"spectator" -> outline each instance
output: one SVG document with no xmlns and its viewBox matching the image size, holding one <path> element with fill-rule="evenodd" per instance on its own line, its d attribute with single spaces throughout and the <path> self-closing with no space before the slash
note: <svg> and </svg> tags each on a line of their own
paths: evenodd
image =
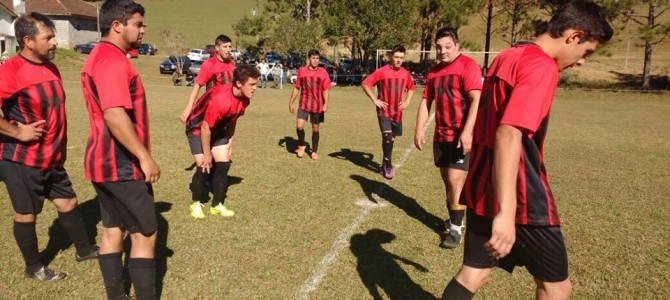
<svg viewBox="0 0 670 300">
<path fill-rule="evenodd" d="M 277 62 L 278 63 L 275 63 L 272 69 L 273 83 L 273 88 L 277 88 L 279 85 L 282 79 L 282 68 L 283 70 L 281 63 Z"/>
<path fill-rule="evenodd" d="M 270 67 L 266 62 L 264 59 L 257 65 L 258 70 L 260 71 L 261 77 L 261 88 L 267 88 L 268 80 L 268 76 L 270 72 Z"/>
</svg>

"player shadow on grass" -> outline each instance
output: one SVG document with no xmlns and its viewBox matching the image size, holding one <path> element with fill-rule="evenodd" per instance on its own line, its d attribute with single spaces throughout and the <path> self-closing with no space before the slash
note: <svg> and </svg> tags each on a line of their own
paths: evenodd
<svg viewBox="0 0 670 300">
<path fill-rule="evenodd" d="M 409 216 L 417 220 L 436 233 L 442 238 L 444 221 L 440 218 L 427 211 L 413 199 L 407 196 L 385 183 L 369 179 L 359 175 L 352 175 L 349 177 L 358 182 L 363 190 L 367 198 L 372 202 L 377 204 L 377 201 L 373 195 L 377 195 L 378 197 L 387 201 L 404 211 Z"/>
<path fill-rule="evenodd" d="M 334 158 L 347 160 L 365 169 L 370 170 L 374 172 L 378 172 L 380 167 L 379 163 L 373 161 L 374 155 L 370 153 L 366 153 L 358 151 L 353 151 L 347 148 L 342 148 L 340 152 L 334 152 L 327 155 Z"/>
<path fill-rule="evenodd" d="M 424 273 L 429 270 L 420 264 L 390 252 L 383 248 L 383 244 L 389 243 L 395 239 L 395 235 L 389 232 L 379 229 L 372 229 L 364 234 L 354 234 L 350 240 L 350 249 L 357 259 L 357 264 L 356 268 L 363 283 L 366 287 L 371 295 L 372 299 L 384 299 L 379 289 L 383 290 L 387 297 L 391 299 L 436 299 L 436 297 L 422 288 L 419 284 L 415 283 L 409 275 L 403 270 L 399 264 L 401 262 L 414 268 Z"/>
<path fill-rule="evenodd" d="M 279 140 L 277 145 L 280 147 L 285 147 L 287 152 L 291 154 L 295 154 L 297 153 L 298 141 L 292 137 L 286 136 L 285 137 Z M 306 153 L 311 153 L 312 149 L 310 143 L 306 142 L 305 144 L 306 148 L 305 149 Z"/>
<path fill-rule="evenodd" d="M 43 263 L 47 265 L 53 261 L 59 252 L 72 246 L 72 243 L 61 226 L 57 217 L 48 230 L 49 239 L 45 248 L 40 253 L 40 257 Z M 98 197 L 84 202 L 79 202 L 78 207 L 85 223 L 85 228 L 90 241 L 95 242 L 97 235 L 97 225 L 101 220 Z"/>
</svg>

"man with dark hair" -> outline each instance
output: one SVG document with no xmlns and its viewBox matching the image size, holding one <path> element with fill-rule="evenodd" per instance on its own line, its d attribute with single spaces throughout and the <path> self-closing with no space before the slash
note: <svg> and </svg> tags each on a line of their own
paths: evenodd
<svg viewBox="0 0 670 300">
<path fill-rule="evenodd" d="M 406 50 L 402 45 L 397 45 L 389 52 L 390 64 L 378 69 L 365 79 L 361 85 L 364 91 L 376 107 L 378 121 L 382 136 L 382 140 L 383 160 L 380 166 L 379 172 L 387 179 L 391 179 L 395 176 L 392 164 L 392 154 L 395 136 L 402 136 L 402 114 L 405 108 L 409 106 L 414 92 L 415 86 L 410 73 L 402 67 Z M 375 98 L 372 88 L 376 83 L 378 94 Z M 405 98 L 403 101 L 403 94 L 405 94 Z"/>
<path fill-rule="evenodd" d="M 445 289 L 442 299 L 470 299 L 486 282 L 493 268 L 497 266 L 511 272 L 516 265 L 525 266 L 536 282 L 536 299 L 568 299 L 572 289 L 568 274 L 567 250 L 564 243 L 555 202 L 548 183 L 543 155 L 549 115 L 557 85 L 560 71 L 583 64 L 586 57 L 594 52 L 599 44 L 609 41 L 613 33 L 599 6 L 591 2 L 571 1 L 559 8 L 550 21 L 547 30 L 532 42 L 524 42 L 502 52 L 496 57 L 486 76 L 473 139 L 471 172 L 467 177 L 461 199 L 468 207 L 468 233 L 465 238 L 465 247 L 462 267 Z"/>
<path fill-rule="evenodd" d="M 320 138 L 319 131 L 319 124 L 325 121 L 325 113 L 328 109 L 329 101 L 329 91 L 331 88 L 331 83 L 329 75 L 325 68 L 319 66 L 320 52 L 314 49 L 308 52 L 307 57 L 308 65 L 300 68 L 297 72 L 297 79 L 289 103 L 289 112 L 294 115 L 296 114 L 293 104 L 300 93 L 299 109 L 297 113 L 296 129 L 298 137 L 298 145 L 296 153 L 297 157 L 301 158 L 304 156 L 306 148 L 304 126 L 308 118 L 312 125 L 312 140 L 310 158 L 316 161 L 319 157 L 317 153 Z"/>
<path fill-rule="evenodd" d="M 482 80 L 480 67 L 474 60 L 460 53 L 460 46 L 457 31 L 451 28 L 443 28 L 437 32 L 435 40 L 437 55 L 440 63 L 432 68 L 427 74 L 426 85 L 418 111 L 415 132 L 415 145 L 420 151 L 425 141 L 423 127 L 427 121 L 432 103 L 435 102 L 436 109 L 435 116 L 435 130 L 433 138 L 434 165 L 439 168 L 446 192 L 446 204 L 449 215 L 449 220 L 445 221 L 444 227 L 446 232 L 440 244 L 443 248 L 456 248 L 461 242 L 463 231 L 463 220 L 465 213 L 465 206 L 459 204 L 459 198 L 469 166 L 468 154 L 471 148 L 472 134 L 479 102 Z"/>
<path fill-rule="evenodd" d="M 190 93 L 187 105 L 180 117 L 182 122 L 188 126 L 187 119 L 194 110 L 194 104 L 196 109 L 205 109 L 207 105 L 195 105 L 199 90 L 204 86 L 209 90 L 219 85 L 232 83 L 233 72 L 235 69 L 235 63 L 231 56 L 232 42 L 228 36 L 221 34 L 215 40 L 215 47 L 216 51 L 215 55 L 203 63 Z M 199 220 L 204 218 L 203 205 L 201 204 L 209 199 L 209 194 L 206 188 L 206 182 L 211 180 L 211 174 L 204 174 L 201 168 L 195 168 L 190 186 L 192 194 L 192 202 L 189 206 L 190 215 Z M 194 133 L 187 135 L 190 145 L 200 145 L 200 132 Z M 190 148 L 192 153 L 196 166 L 202 165 L 202 150 L 196 152 L 194 148 Z M 203 111 L 195 111 L 195 116 L 202 116 Z"/>
<path fill-rule="evenodd" d="M 64 278 L 67 274 L 47 268 L 40 259 L 36 231 L 36 217 L 42 210 L 45 198 L 50 199 L 57 209 L 60 224 L 76 247 L 75 260 L 80 261 L 97 258 L 97 246 L 91 243 L 85 228 L 85 222 L 77 206 L 78 202 L 69 177 L 64 167 L 67 145 L 65 103 L 66 98 L 59 70 L 50 60 L 54 58 L 57 44 L 55 36 L 55 27 L 51 20 L 40 14 L 35 12 L 18 18 L 15 24 L 15 32 L 20 48 L 19 54 L 8 60 L 0 68 L 0 98 L 3 118 L 0 118 L 0 178 L 5 184 L 15 212 L 14 217 L 13 233 L 26 265 L 24 273 L 27 277 L 43 281 L 52 281 Z"/>
<path fill-rule="evenodd" d="M 209 214 L 225 217 L 232 217 L 235 213 L 224 205 L 228 187 L 227 178 L 231 165 L 231 155 L 234 135 L 238 118 L 243 115 L 255 91 L 257 82 L 260 75 L 256 68 L 247 64 L 243 64 L 235 69 L 231 84 L 219 85 L 207 91 L 196 103 L 196 107 L 187 120 L 187 128 L 186 133 L 189 137 L 189 143 L 194 155 L 198 155 L 202 158 L 197 166 L 199 172 L 206 175 L 212 173 L 212 186 L 213 198 Z M 204 182 L 200 186 L 191 185 L 194 195 L 194 199 L 208 197 Z M 200 144 L 196 144 L 191 137 L 195 135 L 199 137 Z M 198 202 L 198 206 L 202 207 L 204 203 Z"/>
<path fill-rule="evenodd" d="M 145 33 L 144 8 L 131 0 L 108 0 L 101 5 L 100 12 L 102 38 L 86 60 L 81 73 L 81 81 L 91 127 L 87 143 L 85 159 L 85 172 L 87 179 L 91 181 L 100 201 L 103 230 L 99 262 L 108 299 L 123 299 L 126 295 L 123 282 L 123 240 L 127 231 L 130 235 L 131 247 L 128 262 L 129 274 L 135 290 L 135 299 L 156 299 L 155 279 L 155 244 L 157 232 L 157 224 L 152 185 L 160 179 L 160 169 L 151 156 L 150 147 L 148 111 L 145 92 L 140 76 L 126 57 L 126 52 L 139 46 Z"/>
</svg>

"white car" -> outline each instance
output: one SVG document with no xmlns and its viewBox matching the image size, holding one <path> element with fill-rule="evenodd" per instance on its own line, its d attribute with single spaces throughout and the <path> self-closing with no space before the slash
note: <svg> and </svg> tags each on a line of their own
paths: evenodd
<svg viewBox="0 0 670 300">
<path fill-rule="evenodd" d="M 193 48 L 195 49 L 191 49 L 187 56 L 188 56 L 189 59 L 193 61 L 203 61 L 209 59 L 210 56 L 205 50 L 201 49 Z"/>
</svg>

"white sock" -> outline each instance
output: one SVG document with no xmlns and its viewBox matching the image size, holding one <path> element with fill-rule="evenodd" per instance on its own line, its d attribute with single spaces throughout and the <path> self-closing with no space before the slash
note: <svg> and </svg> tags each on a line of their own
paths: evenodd
<svg viewBox="0 0 670 300">
<path fill-rule="evenodd" d="M 462 234 L 462 224 L 461 226 L 455 225 L 450 222 L 450 228 L 451 230 L 455 230 L 460 234 Z"/>
</svg>

